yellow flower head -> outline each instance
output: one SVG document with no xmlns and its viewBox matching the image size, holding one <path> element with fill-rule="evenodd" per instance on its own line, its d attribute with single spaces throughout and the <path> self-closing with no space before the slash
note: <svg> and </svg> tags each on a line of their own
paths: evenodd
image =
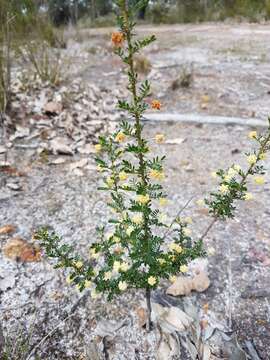
<svg viewBox="0 0 270 360">
<path fill-rule="evenodd" d="M 190 224 L 194 223 L 193 222 L 192 218 L 191 217 L 187 217 L 184 219 L 185 223 Z"/>
<path fill-rule="evenodd" d="M 171 275 L 169 279 L 170 281 L 170 282 L 174 283 L 177 279 L 178 278 L 174 275 Z"/>
<path fill-rule="evenodd" d="M 128 263 L 127 262 L 123 262 L 120 266 L 120 270 L 124 272 L 126 272 L 130 267 Z"/>
<path fill-rule="evenodd" d="M 162 206 L 166 206 L 168 204 L 168 200 L 165 198 L 160 198 L 159 201 L 159 205 Z"/>
<path fill-rule="evenodd" d="M 159 222 L 164 224 L 167 220 L 167 215 L 164 213 L 160 213 L 158 216 L 158 220 Z"/>
<path fill-rule="evenodd" d="M 159 144 L 164 143 L 165 139 L 165 138 L 164 134 L 156 134 L 155 136 L 155 140 L 157 144 Z"/>
<path fill-rule="evenodd" d="M 258 176 L 254 178 L 254 182 L 258 185 L 262 185 L 266 182 L 265 181 L 264 177 L 260 176 Z"/>
<path fill-rule="evenodd" d="M 249 155 L 247 158 L 247 160 L 250 165 L 254 165 L 257 161 L 257 157 L 254 153 L 253 155 Z"/>
<path fill-rule="evenodd" d="M 121 181 L 123 181 L 127 180 L 128 176 L 124 171 L 123 171 L 119 173 L 119 180 Z"/>
<path fill-rule="evenodd" d="M 151 276 L 150 276 L 147 281 L 150 286 L 154 286 L 155 285 L 157 281 L 155 277 Z"/>
<path fill-rule="evenodd" d="M 233 167 L 236 171 L 238 174 L 241 170 L 241 166 L 236 164 L 236 165 L 233 166 Z"/>
<path fill-rule="evenodd" d="M 98 172 L 103 172 L 104 170 L 104 168 L 100 165 L 98 165 L 96 169 L 97 169 Z"/>
<path fill-rule="evenodd" d="M 113 269 L 116 273 L 117 272 L 120 270 L 121 265 L 120 261 L 114 261 L 113 265 Z"/>
<path fill-rule="evenodd" d="M 152 169 L 149 174 L 150 177 L 157 180 L 161 181 L 164 180 L 165 177 L 164 172 Z"/>
<path fill-rule="evenodd" d="M 119 290 L 124 291 L 127 289 L 127 283 L 124 281 L 120 281 L 118 285 Z"/>
<path fill-rule="evenodd" d="M 67 284 L 71 284 L 73 281 L 73 280 L 69 274 L 66 278 L 66 280 Z"/>
<path fill-rule="evenodd" d="M 230 182 L 233 177 L 234 176 L 227 174 L 229 175 L 225 175 L 224 179 L 226 182 Z"/>
<path fill-rule="evenodd" d="M 179 269 L 181 271 L 179 272 L 186 273 L 188 271 L 188 267 L 185 265 L 181 265 Z"/>
<path fill-rule="evenodd" d="M 114 243 L 120 243 L 120 241 L 121 241 L 119 237 L 115 236 L 113 236 L 113 239 Z"/>
<path fill-rule="evenodd" d="M 111 279 L 112 277 L 112 272 L 108 271 L 104 273 L 104 280 L 107 281 Z"/>
<path fill-rule="evenodd" d="M 120 132 L 116 135 L 115 140 L 116 142 L 120 143 L 125 141 L 126 139 L 126 135 L 122 132 Z"/>
<path fill-rule="evenodd" d="M 162 265 L 166 262 L 165 259 L 159 258 L 156 260 L 158 261 L 160 265 Z"/>
<path fill-rule="evenodd" d="M 144 205 L 144 204 L 148 203 L 150 199 L 149 195 L 137 195 L 136 200 L 137 202 Z"/>
<path fill-rule="evenodd" d="M 109 188 L 110 187 L 111 188 L 114 184 L 114 179 L 111 177 L 107 177 L 106 182 Z"/>
<path fill-rule="evenodd" d="M 253 199 L 254 197 L 252 193 L 248 193 L 248 191 L 244 196 L 244 200 L 248 201 Z"/>
<path fill-rule="evenodd" d="M 123 44 L 125 38 L 123 33 L 121 32 L 113 32 L 111 36 L 111 40 L 114 46 L 117 47 L 121 47 Z"/>
<path fill-rule="evenodd" d="M 143 214 L 141 213 L 139 213 L 135 215 L 131 218 L 132 222 L 138 225 L 142 224 L 143 222 Z"/>
<path fill-rule="evenodd" d="M 82 261 L 78 261 L 74 263 L 74 266 L 79 269 L 81 269 L 83 266 L 84 265 Z"/>
<path fill-rule="evenodd" d="M 133 226 L 129 226 L 126 231 L 126 232 L 129 237 L 134 230 L 134 227 Z"/>
<path fill-rule="evenodd" d="M 219 187 L 219 191 L 223 194 L 227 194 L 229 192 L 229 188 L 228 185 L 223 184 Z"/>
<path fill-rule="evenodd" d="M 92 299 L 96 299 L 100 297 L 100 295 L 94 288 L 91 292 L 91 297 Z"/>
<path fill-rule="evenodd" d="M 256 131 L 251 131 L 248 136 L 250 139 L 256 139 L 258 135 Z"/>
<path fill-rule="evenodd" d="M 179 255 L 182 251 L 182 247 L 178 244 L 176 243 L 172 243 L 169 245 L 169 249 L 172 251 L 174 251 L 178 253 Z"/>
<path fill-rule="evenodd" d="M 92 248 L 94 249 L 90 249 L 90 258 L 97 259 L 98 259 L 100 255 L 97 251 L 96 253 L 96 249 Z"/>
<path fill-rule="evenodd" d="M 152 109 L 161 110 L 161 105 L 160 101 L 156 100 L 153 100 L 151 103 L 151 105 Z"/>
<path fill-rule="evenodd" d="M 95 148 L 95 152 L 98 153 L 102 150 L 102 145 L 101 144 L 97 144 L 93 147 Z"/>
<path fill-rule="evenodd" d="M 228 173 L 229 176 L 233 177 L 237 174 L 237 170 L 233 167 L 231 168 L 229 168 Z"/>
<path fill-rule="evenodd" d="M 186 228 L 185 229 L 184 227 L 183 232 L 185 236 L 190 236 L 192 232 L 190 229 Z"/>
<path fill-rule="evenodd" d="M 200 199 L 196 201 L 196 204 L 201 207 L 204 206 L 205 206 L 205 201 L 202 199 Z"/>
<path fill-rule="evenodd" d="M 85 288 L 90 288 L 90 287 L 92 284 L 92 282 L 88 280 L 85 280 L 84 284 Z"/>
<path fill-rule="evenodd" d="M 266 160 L 267 156 L 266 153 L 262 153 L 259 155 L 259 159 L 262 160 Z"/>
</svg>

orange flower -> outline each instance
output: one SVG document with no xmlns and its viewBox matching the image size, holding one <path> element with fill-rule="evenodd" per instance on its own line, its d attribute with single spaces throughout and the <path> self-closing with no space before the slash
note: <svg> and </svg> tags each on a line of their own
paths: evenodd
<svg viewBox="0 0 270 360">
<path fill-rule="evenodd" d="M 161 103 L 157 100 L 153 100 L 151 103 L 152 110 L 153 109 L 160 110 L 161 108 Z"/>
<path fill-rule="evenodd" d="M 111 36 L 111 40 L 114 45 L 114 46 L 119 47 L 121 47 L 123 43 L 124 39 L 124 34 L 120 32 L 113 32 Z"/>
</svg>

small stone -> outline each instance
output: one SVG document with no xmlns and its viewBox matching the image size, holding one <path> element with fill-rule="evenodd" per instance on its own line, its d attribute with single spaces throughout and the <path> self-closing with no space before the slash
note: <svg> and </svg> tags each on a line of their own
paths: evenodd
<svg viewBox="0 0 270 360">
<path fill-rule="evenodd" d="M 59 115 L 62 111 L 63 107 L 61 103 L 53 102 L 48 102 L 44 107 L 44 112 L 49 115 Z"/>
<path fill-rule="evenodd" d="M 22 189 L 22 186 L 20 184 L 14 183 L 7 183 L 7 187 L 12 190 L 14 191 L 18 191 Z"/>
<path fill-rule="evenodd" d="M 7 151 L 5 147 L 1 146 L 0 147 L 0 154 L 3 154 L 7 152 L 5 151 Z"/>
</svg>

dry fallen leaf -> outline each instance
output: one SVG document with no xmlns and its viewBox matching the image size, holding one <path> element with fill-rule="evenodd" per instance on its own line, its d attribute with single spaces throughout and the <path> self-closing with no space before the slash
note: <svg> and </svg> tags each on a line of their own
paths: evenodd
<svg viewBox="0 0 270 360">
<path fill-rule="evenodd" d="M 156 359 L 159 360 L 169 360 L 173 358 L 175 356 L 179 356 L 180 354 L 180 350 L 179 345 L 175 338 L 171 335 L 167 334 L 163 334 L 162 339 L 157 350 Z"/>
<path fill-rule="evenodd" d="M 51 115 L 60 114 L 63 108 L 62 104 L 61 103 L 53 102 L 48 102 L 44 107 L 44 112 L 47 114 Z"/>
<path fill-rule="evenodd" d="M 15 226 L 11 224 L 7 224 L 7 225 L 0 227 L 0 235 L 9 234 L 15 232 L 16 228 Z"/>
<path fill-rule="evenodd" d="M 203 292 L 204 291 L 209 287 L 210 283 L 210 281 L 208 275 L 204 272 L 200 272 L 200 273 L 194 276 L 193 281 L 193 290 L 195 290 L 199 292 Z"/>
<path fill-rule="evenodd" d="M 2 165 L 4 166 L 0 166 L 0 171 L 1 171 L 7 174 L 8 175 L 13 176 L 17 177 L 16 176 L 20 177 L 25 176 L 25 173 L 24 173 L 20 171 L 16 168 L 9 165 Z"/>
<path fill-rule="evenodd" d="M 210 285 L 210 281 L 206 272 L 202 271 L 201 271 L 193 277 L 188 277 L 182 276 L 178 277 L 176 281 L 167 289 L 166 293 L 170 295 L 176 296 L 183 295 L 189 295 L 193 289 L 194 290 L 200 292 L 202 292 L 206 290 L 209 286 Z"/>
<path fill-rule="evenodd" d="M 140 307 L 136 309 L 136 313 L 138 318 L 139 326 L 142 327 L 146 324 L 147 320 L 147 314 L 146 310 L 142 307 Z"/>
<path fill-rule="evenodd" d="M 202 95 L 201 99 L 203 103 L 208 103 L 210 100 L 210 96 L 206 94 Z"/>
<path fill-rule="evenodd" d="M 175 138 L 173 139 L 169 139 L 165 141 L 165 144 L 174 145 L 178 145 L 182 144 L 185 140 L 184 138 Z"/>
<path fill-rule="evenodd" d="M 167 289 L 166 293 L 170 295 L 176 296 L 181 295 L 189 295 L 193 289 L 193 278 L 183 276 L 179 276 L 176 281 Z"/>
<path fill-rule="evenodd" d="M 185 312 L 178 308 L 173 306 L 169 308 L 168 307 L 164 307 L 156 303 L 152 304 L 156 320 L 160 325 L 161 329 L 168 334 L 173 333 L 176 331 L 183 331 L 190 327 L 193 321 L 193 319 L 185 313 Z"/>
<path fill-rule="evenodd" d="M 41 257 L 40 251 L 38 247 L 35 247 L 28 243 L 24 240 L 19 237 L 15 237 L 15 238 L 10 239 L 7 243 L 3 248 L 3 253 L 7 258 L 18 261 L 27 262 L 33 262 L 40 261 Z"/>
</svg>

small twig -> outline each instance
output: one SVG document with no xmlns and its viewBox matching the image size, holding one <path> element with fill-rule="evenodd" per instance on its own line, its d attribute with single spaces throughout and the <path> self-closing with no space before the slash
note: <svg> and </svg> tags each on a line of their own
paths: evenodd
<svg viewBox="0 0 270 360">
<path fill-rule="evenodd" d="M 209 225 L 205 231 L 202 235 L 199 240 L 201 241 L 207 236 L 209 232 L 218 220 L 218 219 L 216 216 Z"/>
<path fill-rule="evenodd" d="M 53 329 L 44 337 L 40 340 L 38 344 L 33 348 L 26 359 L 26 360 L 30 360 L 31 358 L 31 357 L 39 347 L 39 346 L 47 340 L 60 326 L 70 318 L 76 314 L 73 313 L 71 314 L 70 314 L 66 317 Z"/>
<path fill-rule="evenodd" d="M 103 351 L 105 359 L 105 360 L 109 360 L 109 356 L 108 347 L 109 349 L 108 344 L 107 337 L 105 336 L 102 341 L 103 343 Z"/>
<path fill-rule="evenodd" d="M 26 359 L 26 360 L 30 360 L 31 357 L 42 343 L 44 343 L 60 326 L 73 316 L 76 314 L 74 314 L 81 302 L 88 296 L 89 296 L 89 292 L 87 292 L 80 298 L 77 301 L 72 307 L 69 315 L 68 315 L 53 329 L 45 336 L 41 339 L 37 345 L 33 348 Z"/>
<path fill-rule="evenodd" d="M 152 309 L 151 302 L 151 290 L 150 288 L 146 288 L 146 296 L 147 312 L 147 319 L 146 328 L 147 332 L 150 332 L 152 327 L 151 318 Z"/>
<path fill-rule="evenodd" d="M 252 360 L 262 360 L 262 359 L 259 355 L 252 341 L 250 341 L 246 340 L 245 343 L 247 349 L 250 356 L 251 356 Z"/>
<path fill-rule="evenodd" d="M 188 206 L 192 200 L 193 200 L 194 196 L 192 196 L 178 212 L 177 214 L 172 221 L 169 226 L 163 237 L 163 241 L 165 239 L 170 232 L 170 231 L 172 227 L 176 221 L 177 219 L 181 214 Z"/>
</svg>

